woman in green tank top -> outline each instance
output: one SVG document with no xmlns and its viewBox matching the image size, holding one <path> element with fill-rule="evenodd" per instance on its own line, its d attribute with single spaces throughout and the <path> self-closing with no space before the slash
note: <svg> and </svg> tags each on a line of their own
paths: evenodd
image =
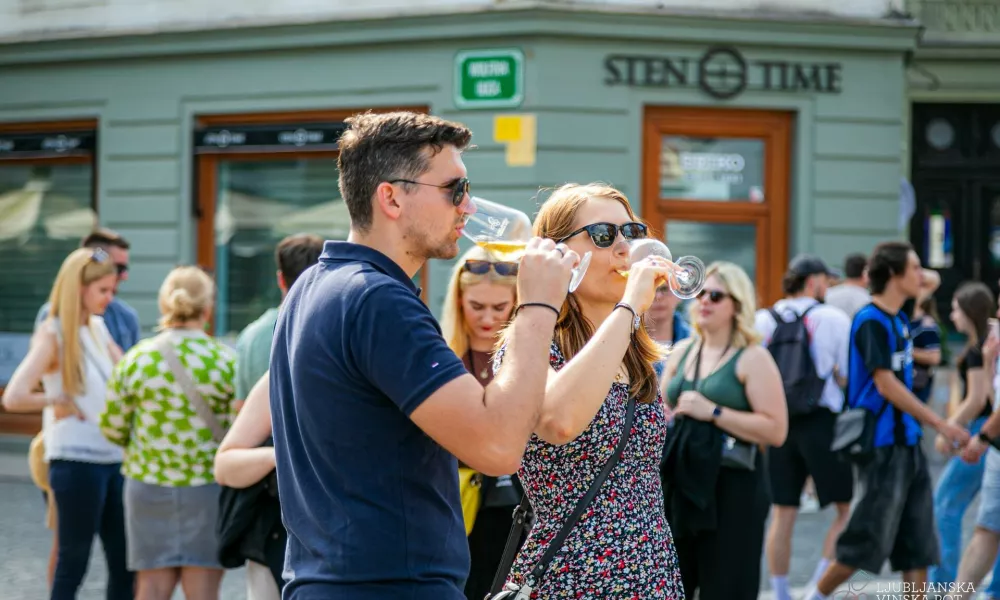
<svg viewBox="0 0 1000 600">
<path fill-rule="evenodd" d="M 662 471 L 666 514 L 674 532 L 686 597 L 694 597 L 696 589 L 701 600 L 749 600 L 758 596 L 765 521 L 770 504 L 760 451 L 763 447 L 783 445 L 787 431 L 787 413 L 780 374 L 770 354 L 759 344 L 760 338 L 754 329 L 755 297 L 753 285 L 744 271 L 733 263 L 717 262 L 708 267 L 705 287 L 690 310 L 695 334 L 673 348 L 662 377 L 663 394 L 674 420 L 665 453 Z M 723 460 L 723 453 L 737 445 L 754 454 L 743 468 Z"/>
</svg>

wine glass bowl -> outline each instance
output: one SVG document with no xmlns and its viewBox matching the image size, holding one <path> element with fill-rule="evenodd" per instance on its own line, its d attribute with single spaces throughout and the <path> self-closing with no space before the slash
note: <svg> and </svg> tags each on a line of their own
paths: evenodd
<svg viewBox="0 0 1000 600">
<path fill-rule="evenodd" d="M 521 211 L 478 197 L 470 197 L 471 211 L 467 216 L 461 233 L 477 245 L 484 248 L 494 259 L 504 261 L 517 261 L 523 253 L 527 243 L 533 236 L 531 220 Z M 591 252 L 582 256 L 580 262 L 572 272 L 572 277 L 568 288 L 570 293 L 576 290 L 583 278 L 591 259 Z"/>
<path fill-rule="evenodd" d="M 667 278 L 672 294 L 682 299 L 690 299 L 696 297 L 704 287 L 705 275 L 705 267 L 701 260 L 694 256 L 681 256 L 677 261 L 673 261 L 672 254 L 666 244 L 654 238 L 644 238 L 630 242 L 629 265 L 633 264 L 649 256 L 658 256 L 674 263 L 679 268 Z"/>
</svg>

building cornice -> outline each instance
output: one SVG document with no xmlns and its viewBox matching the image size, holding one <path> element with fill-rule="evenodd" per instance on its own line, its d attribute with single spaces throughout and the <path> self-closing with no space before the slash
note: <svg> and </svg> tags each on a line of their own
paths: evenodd
<svg viewBox="0 0 1000 600">
<path fill-rule="evenodd" d="M 909 19 L 851 19 L 818 14 L 795 14 L 776 12 L 729 13 L 688 10 L 641 8 L 628 9 L 556 4 L 542 0 L 508 2 L 485 9 L 440 13 L 419 13 L 367 19 L 261 25 L 250 23 L 230 23 L 228 28 L 189 31 L 173 30 L 134 31 L 127 35 L 78 37 L 71 39 L 0 39 L 0 65 L 5 65 L 144 58 L 178 55 L 292 50 L 323 47 L 399 44 L 454 40 L 470 43 L 498 38 L 612 40 L 695 43 L 724 38 L 728 43 L 776 47 L 861 49 L 873 51 L 902 52 L 915 50 L 919 24 Z"/>
</svg>

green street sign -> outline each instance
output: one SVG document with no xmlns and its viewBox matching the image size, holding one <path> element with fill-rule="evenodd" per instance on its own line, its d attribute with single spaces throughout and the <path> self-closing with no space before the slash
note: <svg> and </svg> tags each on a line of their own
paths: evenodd
<svg viewBox="0 0 1000 600">
<path fill-rule="evenodd" d="M 458 108 L 515 108 L 521 105 L 524 95 L 524 55 L 520 49 L 496 49 L 459 52 L 455 58 L 455 103 Z"/>
</svg>

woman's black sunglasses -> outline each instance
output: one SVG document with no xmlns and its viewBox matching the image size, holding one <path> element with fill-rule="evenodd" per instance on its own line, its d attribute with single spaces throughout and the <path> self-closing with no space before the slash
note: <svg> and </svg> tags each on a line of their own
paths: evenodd
<svg viewBox="0 0 1000 600">
<path fill-rule="evenodd" d="M 428 183 L 424 183 L 406 179 L 395 179 L 387 182 L 392 184 L 399 183 L 406 183 L 433 187 L 451 190 L 452 194 L 451 201 L 454 206 L 460 206 L 462 203 L 466 194 L 470 194 L 470 180 L 464 177 L 445 185 L 439 185 Z"/>
<path fill-rule="evenodd" d="M 607 248 L 615 243 L 619 230 L 625 240 L 641 239 L 647 237 L 648 229 L 645 224 L 634 222 L 629 222 L 619 226 L 611 223 L 596 223 L 585 226 L 558 240 L 557 243 L 561 243 L 583 232 L 587 233 L 598 248 Z"/>
<path fill-rule="evenodd" d="M 711 303 L 716 304 L 720 302 L 726 298 L 731 297 L 728 293 L 720 290 L 709 290 L 703 289 L 698 293 L 697 298 L 700 299 L 707 294 L 709 299 Z"/>
<path fill-rule="evenodd" d="M 514 262 L 492 262 L 485 260 L 479 260 L 471 259 L 464 262 L 462 269 L 475 275 L 484 275 L 488 273 L 491 268 L 500 276 L 517 276 L 519 264 Z"/>
</svg>

